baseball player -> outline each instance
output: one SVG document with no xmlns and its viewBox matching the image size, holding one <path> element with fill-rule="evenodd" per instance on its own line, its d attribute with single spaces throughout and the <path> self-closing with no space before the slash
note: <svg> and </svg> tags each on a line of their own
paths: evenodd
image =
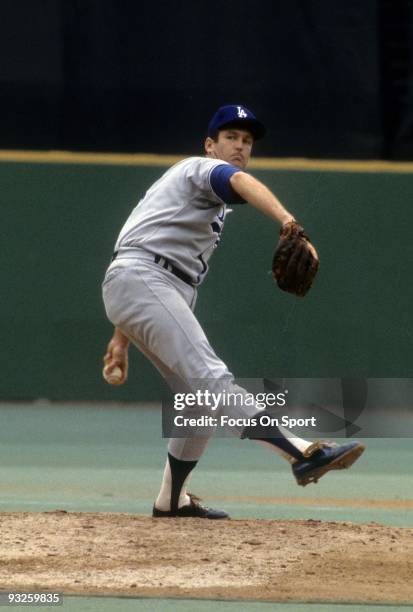
<svg viewBox="0 0 413 612">
<path fill-rule="evenodd" d="M 107 379 L 119 367 L 121 372 L 116 384 L 124 384 L 128 374 L 128 347 L 131 342 L 150 360 L 173 389 L 196 391 L 200 386 L 212 393 L 248 392 L 235 384 L 233 375 L 212 348 L 194 313 L 197 290 L 208 273 L 210 257 L 218 244 L 228 211 L 228 205 L 249 204 L 281 226 L 280 249 L 273 266 L 274 274 L 281 288 L 302 296 L 308 290 L 318 266 L 318 257 L 315 249 L 292 215 L 266 186 L 245 171 L 249 161 L 254 142 L 265 135 L 265 128 L 252 112 L 242 105 L 227 105 L 217 109 L 208 126 L 204 157 L 191 157 L 177 163 L 151 186 L 127 219 L 116 242 L 114 254 L 103 282 L 103 298 L 107 315 L 115 328 L 104 358 L 103 376 Z M 355 440 L 339 446 L 322 442 L 312 443 L 292 435 L 281 427 L 246 425 L 230 427 L 235 435 L 262 443 L 288 460 L 299 485 L 315 482 L 329 470 L 349 467 L 363 452 L 364 446 Z M 188 478 L 208 444 L 209 435 L 169 438 L 167 458 L 160 490 L 153 507 L 153 517 L 199 517 L 211 519 L 228 518 L 226 511 L 207 508 L 199 503 L 199 499 L 187 492 Z M 236 405 L 225 408 L 236 423 L 253 422 L 252 417 L 258 413 L 255 406 Z"/>
</svg>

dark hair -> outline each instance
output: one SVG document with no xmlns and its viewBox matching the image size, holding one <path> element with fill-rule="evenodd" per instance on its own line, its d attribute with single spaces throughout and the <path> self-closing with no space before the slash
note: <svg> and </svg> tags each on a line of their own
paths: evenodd
<svg viewBox="0 0 413 612">
<path fill-rule="evenodd" d="M 224 130 L 231 129 L 239 129 L 249 131 L 254 140 L 256 139 L 254 130 L 251 129 L 251 125 L 248 125 L 248 121 L 236 121 L 236 120 L 223 125 L 210 136 L 216 143 L 220 132 Z"/>
</svg>

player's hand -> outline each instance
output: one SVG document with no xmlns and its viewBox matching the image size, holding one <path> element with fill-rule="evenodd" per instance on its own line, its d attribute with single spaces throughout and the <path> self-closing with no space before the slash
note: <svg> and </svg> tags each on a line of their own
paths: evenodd
<svg viewBox="0 0 413 612">
<path fill-rule="evenodd" d="M 102 372 L 103 377 L 109 384 L 116 385 L 120 385 L 126 382 L 128 375 L 128 342 L 126 342 L 117 338 L 116 333 L 109 343 L 103 359 L 104 365 Z"/>
</svg>

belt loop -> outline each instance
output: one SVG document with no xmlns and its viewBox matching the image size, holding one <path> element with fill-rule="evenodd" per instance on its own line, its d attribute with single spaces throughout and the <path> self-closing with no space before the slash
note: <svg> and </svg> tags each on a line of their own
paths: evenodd
<svg viewBox="0 0 413 612">
<path fill-rule="evenodd" d="M 154 255 L 154 262 L 160 265 L 167 270 L 182 280 L 187 284 L 195 288 L 195 286 L 192 280 L 189 275 L 185 273 L 178 268 L 173 265 L 168 259 L 158 254 Z"/>
</svg>

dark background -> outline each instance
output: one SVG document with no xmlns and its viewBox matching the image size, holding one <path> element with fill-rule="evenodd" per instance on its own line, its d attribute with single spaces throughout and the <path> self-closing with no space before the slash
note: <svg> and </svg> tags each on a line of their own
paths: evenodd
<svg viewBox="0 0 413 612">
<path fill-rule="evenodd" d="M 319 157 L 413 159 L 412 9 L 410 0 L 348 0 L 339 3 L 328 0 L 259 0 L 254 3 L 243 0 L 181 0 L 152 2 L 133 0 L 2 0 L 0 7 L 0 148 L 196 153 L 207 122 L 218 105 L 239 102 L 251 108 L 269 127 L 269 137 L 258 146 L 258 155 Z"/>
<path fill-rule="evenodd" d="M 238 1 L 150 2 L 115 0 L 1 0 L 0 7 L 0 148 L 177 153 L 200 153 L 207 122 L 219 104 L 234 102 L 249 105 L 269 127 L 269 136 L 257 145 L 257 155 L 413 159 L 413 94 L 410 47 L 412 14 L 408 1 L 332 0 Z M 386 166 L 388 171 L 356 168 L 354 173 L 269 169 L 253 170 L 302 222 L 316 244 L 322 263 L 319 278 L 304 302 L 277 290 L 268 273 L 278 229 L 250 207 L 239 207 L 230 218 L 196 312 L 216 352 L 238 377 L 411 378 L 413 285 L 408 282 L 413 264 L 412 219 L 413 181 L 403 167 Z M 119 230 L 138 199 L 165 170 L 161 159 L 158 166 L 42 163 L 35 154 L 25 163 L 6 153 L 0 163 L 0 206 L 4 246 L 0 263 L 3 296 L 0 311 L 3 358 L 0 398 L 159 400 L 160 376 L 137 351 L 131 351 L 131 374 L 129 384 L 119 389 L 105 384 L 101 376 L 102 356 L 113 329 L 104 314 L 100 286 Z"/>
</svg>

